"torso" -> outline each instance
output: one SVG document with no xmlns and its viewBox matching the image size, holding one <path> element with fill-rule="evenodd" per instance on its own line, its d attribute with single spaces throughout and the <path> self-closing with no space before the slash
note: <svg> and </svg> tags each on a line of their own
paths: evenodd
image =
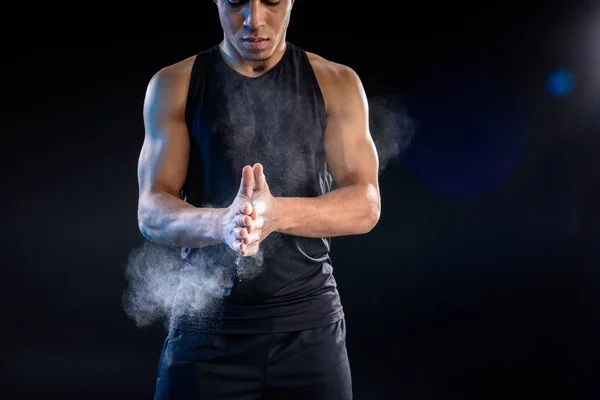
<svg viewBox="0 0 600 400">
<path fill-rule="evenodd" d="M 182 198 L 196 207 L 227 207 L 238 188 L 239 171 L 245 166 L 260 160 L 267 171 L 271 193 L 276 197 L 315 197 L 331 191 L 332 178 L 327 167 L 324 128 L 335 116 L 342 85 L 339 78 L 344 67 L 290 44 L 288 54 L 277 66 L 260 74 L 239 71 L 227 66 L 214 47 L 169 68 L 177 83 L 177 104 L 185 104 L 185 118 L 191 142 L 188 175 L 182 190 Z M 306 238 L 274 232 L 261 242 L 264 258 L 243 260 L 235 268 L 236 283 L 224 300 L 219 330 L 233 332 L 268 332 L 312 327 L 333 322 L 343 314 L 332 271 L 329 238 Z M 188 273 L 207 267 L 206 260 L 217 260 L 211 268 L 230 274 L 236 261 L 235 254 L 223 246 L 214 246 L 191 252 Z M 195 316 L 191 319 L 212 320 L 211 316 Z M 177 309 L 185 314 L 185 306 L 180 303 Z M 187 316 L 178 314 L 184 322 Z"/>
</svg>

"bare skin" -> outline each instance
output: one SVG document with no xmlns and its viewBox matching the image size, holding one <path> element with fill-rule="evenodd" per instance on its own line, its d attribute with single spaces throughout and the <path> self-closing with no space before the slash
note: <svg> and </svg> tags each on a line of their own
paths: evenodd
<svg viewBox="0 0 600 400">
<path fill-rule="evenodd" d="M 190 143 L 184 117 L 185 103 L 193 57 L 164 68 L 155 75 L 149 84 L 145 100 L 144 115 L 146 133 L 139 161 L 138 173 L 140 190 L 138 210 L 138 219 L 141 232 L 150 240 L 194 249 L 224 242 L 241 256 L 255 255 L 259 250 L 261 242 L 274 232 L 314 238 L 364 234 L 372 230 L 379 220 L 381 210 L 378 177 L 378 156 L 368 128 L 368 105 L 362 84 L 356 73 L 349 67 L 329 61 L 313 53 L 308 53 L 310 62 L 315 72 L 327 108 L 327 127 L 324 137 L 327 167 L 339 188 L 321 196 L 312 198 L 273 197 L 268 186 L 267 175 L 259 161 L 252 166 L 245 166 L 241 174 L 240 190 L 229 208 L 197 208 L 179 199 L 179 194 L 186 177 Z M 277 4 L 265 5 L 266 1 L 242 1 L 234 9 L 223 0 L 215 0 L 224 29 L 225 37 L 220 46 L 224 58 L 231 67 L 248 76 L 258 76 L 274 67 L 281 58 L 285 49 L 285 31 L 293 0 L 282 0 Z M 248 30 L 271 41 L 266 49 L 248 50 L 240 40 Z"/>
</svg>

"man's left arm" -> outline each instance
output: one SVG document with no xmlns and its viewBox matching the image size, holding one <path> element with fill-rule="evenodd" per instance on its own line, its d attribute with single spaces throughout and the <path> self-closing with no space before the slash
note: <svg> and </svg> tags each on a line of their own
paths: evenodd
<svg viewBox="0 0 600 400">
<path fill-rule="evenodd" d="M 357 74 L 348 67 L 340 66 L 335 83 L 331 87 L 327 126 L 324 139 L 327 166 L 337 186 L 335 190 L 314 198 L 275 197 L 277 213 L 276 231 L 291 235 L 314 238 L 364 234 L 370 232 L 378 222 L 381 208 L 378 175 L 379 162 L 377 152 L 369 130 L 368 103 L 363 86 Z"/>
</svg>

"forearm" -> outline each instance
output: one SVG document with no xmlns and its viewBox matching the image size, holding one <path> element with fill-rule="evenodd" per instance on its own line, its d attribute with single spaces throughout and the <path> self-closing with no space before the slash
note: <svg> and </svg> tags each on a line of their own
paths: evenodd
<svg viewBox="0 0 600 400">
<path fill-rule="evenodd" d="M 166 193 L 155 193 L 143 197 L 140 201 L 138 211 L 138 220 L 140 231 L 146 238 L 155 242 L 179 247 L 198 248 L 219 244 L 222 240 L 221 229 L 225 208 L 198 208 L 176 197 Z"/>
<path fill-rule="evenodd" d="M 369 232 L 377 223 L 379 216 L 379 201 L 376 189 L 370 185 L 350 185 L 339 188 L 320 196 L 312 198 L 301 198 L 279 197 L 275 198 L 277 203 L 278 213 L 276 225 L 276 231 L 291 235 L 316 238 L 363 234 Z"/>
</svg>

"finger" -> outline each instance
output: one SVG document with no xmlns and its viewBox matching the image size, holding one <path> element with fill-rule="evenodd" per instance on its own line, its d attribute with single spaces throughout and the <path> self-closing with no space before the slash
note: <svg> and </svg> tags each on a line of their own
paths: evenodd
<svg viewBox="0 0 600 400">
<path fill-rule="evenodd" d="M 260 219 L 255 220 L 251 220 L 251 224 L 244 226 L 247 232 L 248 236 L 252 235 L 252 234 L 261 236 L 260 235 L 260 229 L 263 225 L 265 220 L 259 217 Z"/>
<path fill-rule="evenodd" d="M 253 243 L 257 243 L 260 241 L 261 235 L 261 231 L 259 228 L 252 233 L 247 235 L 247 236 L 245 239 L 245 241 L 247 245 L 251 245 Z"/>
<path fill-rule="evenodd" d="M 243 214 L 248 215 L 252 214 L 254 208 L 250 202 L 244 201 L 240 204 L 239 211 L 239 213 Z"/>
<path fill-rule="evenodd" d="M 253 193 L 254 187 L 255 186 L 253 169 L 249 165 L 245 165 L 242 170 L 242 177 L 240 186 L 239 190 L 239 194 L 248 198 L 251 198 Z"/>
<path fill-rule="evenodd" d="M 234 229 L 234 238 L 235 236 L 236 240 L 240 240 L 244 243 L 248 242 L 247 241 L 248 235 L 246 228 L 243 228 L 239 227 Z"/>
<path fill-rule="evenodd" d="M 252 256 L 257 254 L 259 249 L 259 244 L 257 243 L 253 243 L 249 245 L 248 245 L 243 252 L 242 251 L 243 256 Z"/>
<path fill-rule="evenodd" d="M 234 219 L 234 224 L 239 227 L 247 227 L 251 225 L 253 221 L 251 217 L 247 215 L 237 215 Z"/>
<path fill-rule="evenodd" d="M 233 242 L 233 249 L 238 252 L 242 252 L 246 249 L 247 245 L 243 243 L 239 240 L 237 240 Z"/>
<path fill-rule="evenodd" d="M 265 189 L 266 185 L 266 178 L 265 178 L 262 164 L 258 163 L 257 163 L 253 165 L 254 179 L 254 190 L 256 191 L 260 191 Z"/>
</svg>

